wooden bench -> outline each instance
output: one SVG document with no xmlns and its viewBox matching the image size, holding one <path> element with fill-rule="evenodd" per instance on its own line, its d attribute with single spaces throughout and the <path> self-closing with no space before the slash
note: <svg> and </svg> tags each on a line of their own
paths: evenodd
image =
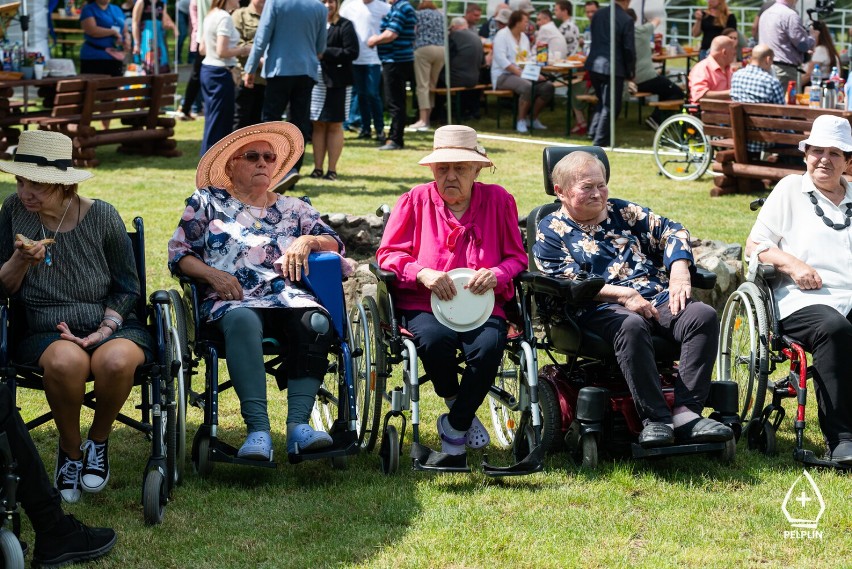
<svg viewBox="0 0 852 569">
<path fill-rule="evenodd" d="M 471 87 L 442 87 L 430 88 L 430 93 L 437 96 L 439 95 L 445 97 L 448 95 L 452 96 L 453 102 L 453 117 L 456 122 L 461 113 L 461 94 L 465 92 L 482 92 L 491 87 L 487 84 L 479 84 Z M 459 112 L 459 116 L 455 114 Z"/>
<path fill-rule="evenodd" d="M 124 153 L 173 157 L 181 155 L 174 137 L 175 119 L 162 115 L 161 108 L 172 104 L 178 78 L 176 74 L 134 77 L 113 77 L 94 79 L 74 79 L 59 82 L 50 117 L 33 117 L 21 122 L 37 125 L 41 129 L 61 132 L 72 138 L 74 146 L 74 165 L 84 167 L 96 167 L 99 163 L 95 151 L 97 146 L 119 144 L 118 151 Z"/>
<path fill-rule="evenodd" d="M 813 109 L 802 106 L 730 102 L 728 106 L 734 148 L 717 152 L 712 168 L 730 180 L 720 193 L 735 191 L 745 192 L 765 190 L 765 182 L 774 183 L 791 174 L 801 174 L 806 170 L 797 144 L 809 134 L 813 120 L 822 115 L 830 114 L 842 117 L 852 122 L 852 112 L 826 109 Z M 770 143 L 774 146 L 769 147 L 760 155 L 748 151 L 748 142 Z M 785 162 L 784 157 L 795 158 Z"/>
<path fill-rule="evenodd" d="M 514 91 L 507 89 L 485 89 L 483 93 L 486 111 L 487 111 L 487 107 L 488 97 L 493 97 L 497 99 L 496 105 L 497 109 L 496 121 L 496 125 L 499 130 L 500 127 L 500 122 L 501 110 L 500 105 L 501 99 L 511 99 L 512 103 L 512 127 L 514 127 L 517 121 L 517 117 L 518 97 Z"/>
</svg>

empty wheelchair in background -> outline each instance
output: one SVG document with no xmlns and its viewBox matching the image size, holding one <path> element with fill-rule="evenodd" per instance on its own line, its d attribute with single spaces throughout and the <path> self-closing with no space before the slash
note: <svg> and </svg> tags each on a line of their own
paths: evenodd
<svg viewBox="0 0 852 569">
<path fill-rule="evenodd" d="M 808 380 L 812 375 L 807 352 L 797 340 L 785 334 L 780 326 L 773 288 L 780 276 L 772 265 L 759 264 L 754 273 L 749 272 L 749 277 L 728 299 L 723 312 L 717 366 L 717 374 L 720 379 L 737 383 L 739 387 L 738 415 L 745 426 L 744 432 L 748 448 L 770 456 L 777 453 L 776 433 L 787 415 L 782 402 L 792 397 L 796 400 L 795 415 L 793 419 L 795 438 L 794 459 L 807 465 L 852 470 L 852 466 L 844 465 L 819 457 L 811 450 L 804 448 L 805 414 L 808 396 Z M 761 199 L 752 203 L 751 210 L 757 210 L 765 200 Z M 767 392 L 771 397 L 770 402 L 765 405 Z M 778 369 L 787 369 L 786 373 L 780 373 Z"/>
<path fill-rule="evenodd" d="M 140 283 L 140 296 L 136 312 L 146 323 L 155 345 L 154 361 L 145 363 L 137 369 L 134 384 L 141 387 L 141 402 L 137 407 L 141 412 L 141 420 L 135 420 L 123 414 L 118 414 L 117 421 L 138 430 L 151 440 L 151 452 L 143 472 L 142 504 L 145 522 L 149 524 L 161 523 L 173 488 L 182 481 L 186 456 L 185 435 L 185 402 L 183 378 L 183 355 L 179 329 L 181 320 L 174 317 L 181 312 L 180 298 L 176 291 L 155 291 L 148 300 L 146 289 L 144 226 L 141 217 L 133 219 L 134 231 L 129 232 Z M 12 356 L 17 339 L 24 333 L 25 316 L 21 307 L 13 300 L 0 303 L 0 366 L 3 381 L 9 386 L 14 398 L 17 388 L 43 390 L 41 368 L 16 364 Z M 53 414 L 48 412 L 27 422 L 27 428 L 32 429 L 53 420 Z M 94 409 L 94 391 L 88 391 L 84 397 L 84 406 Z"/>
<path fill-rule="evenodd" d="M 401 327 L 389 288 L 397 278 L 393 272 L 382 270 L 373 262 L 371 269 L 378 279 L 377 296 L 365 296 L 361 303 L 350 310 L 353 332 L 363 364 L 357 367 L 364 372 L 358 397 L 364 404 L 360 406 L 361 444 L 365 450 L 372 450 L 380 437 L 379 453 L 382 471 L 386 474 L 396 473 L 399 467 L 401 447 L 407 426 L 406 411 L 411 413 L 412 445 L 410 454 L 414 470 L 440 472 L 470 472 L 466 455 L 447 455 L 436 452 L 420 442 L 420 387 L 429 377 L 419 374 L 418 358 L 412 334 Z M 539 408 L 537 384 L 537 356 L 530 314 L 529 298 L 524 293 L 523 274 L 515 282 L 516 295 L 512 306 L 506 306 L 506 312 L 511 316 L 507 342 L 495 382 L 490 388 L 484 407 L 488 408 L 493 430 L 492 442 L 511 450 L 515 463 L 504 467 L 489 464 L 485 455 L 482 466 L 483 473 L 491 477 L 526 475 L 542 470 L 541 418 Z M 401 385 L 390 387 L 394 365 L 401 365 Z M 390 211 L 385 205 L 376 212 L 387 221 Z M 458 356 L 459 366 L 463 365 L 463 354 L 448 354 L 448 358 Z M 400 419 L 400 429 L 391 423 L 391 419 Z M 386 401 L 390 409 L 382 414 Z"/>
<path fill-rule="evenodd" d="M 735 459 L 736 441 L 680 444 L 645 449 L 635 442 L 643 426 L 611 345 L 595 334 L 581 327 L 561 311 L 561 306 L 580 306 L 594 299 L 605 283 L 604 279 L 583 273 L 575 280 L 556 278 L 533 271 L 529 286 L 546 338 L 538 344 L 548 355 L 552 363 L 539 368 L 539 380 L 544 431 L 553 433 L 551 450 L 558 448 L 563 439 L 576 462 L 593 470 L 598 464 L 601 454 L 646 458 L 703 453 L 714 455 L 725 464 Z M 732 428 L 736 436 L 741 432 L 737 412 L 737 383 L 712 381 L 707 407 L 715 409 L 710 417 Z M 662 337 L 652 336 L 664 396 L 669 407 L 674 404 L 674 387 L 678 371 L 676 362 L 680 355 L 680 347 Z M 609 179 L 609 161 L 601 147 L 583 147 L 575 148 L 549 147 L 544 150 L 543 161 L 545 193 L 555 196 L 551 174 L 555 165 L 570 152 L 585 151 L 596 155 L 606 167 L 606 178 Z M 559 200 L 533 209 L 527 220 L 527 237 L 531 268 L 535 267 L 532 250 L 538 225 L 545 216 L 562 208 Z M 713 288 L 716 274 L 700 270 L 693 278 L 693 287 Z M 556 310 L 560 310 L 558 319 L 553 318 Z"/>
<path fill-rule="evenodd" d="M 333 440 L 333 444 L 325 448 L 288 454 L 289 463 L 296 464 L 304 460 L 329 459 L 334 468 L 345 468 L 348 456 L 359 452 L 356 425 L 357 417 L 353 365 L 354 356 L 350 348 L 351 333 L 344 305 L 340 256 L 330 253 L 312 253 L 309 258 L 309 273 L 303 277 L 303 281 L 330 314 L 335 335 L 330 352 L 331 359 L 312 414 L 313 428 L 327 431 Z M 199 284 L 181 276 L 183 282 L 188 361 L 187 366 L 187 381 L 189 385 L 201 361 L 205 362 L 204 391 L 200 392 L 188 391 L 191 404 L 203 410 L 204 418 L 194 437 L 191 454 L 194 467 L 201 477 L 209 475 L 217 462 L 259 467 L 276 468 L 273 456 L 269 461 L 238 458 L 236 448 L 219 439 L 219 393 L 232 387 L 231 380 L 219 383 L 219 360 L 226 358 L 224 339 L 220 331 L 208 323 L 201 320 L 199 306 L 202 298 Z M 272 332 L 271 328 L 264 331 L 263 349 L 266 373 L 276 378 L 281 386 L 286 383 L 288 358 L 291 352 L 286 336 L 279 330 Z"/>
</svg>

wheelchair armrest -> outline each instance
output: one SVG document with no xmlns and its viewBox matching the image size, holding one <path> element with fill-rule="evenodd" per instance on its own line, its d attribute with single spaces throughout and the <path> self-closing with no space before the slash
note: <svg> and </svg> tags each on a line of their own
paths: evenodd
<svg viewBox="0 0 852 569">
<path fill-rule="evenodd" d="M 692 277 L 692 286 L 695 288 L 707 290 L 712 290 L 714 287 L 718 276 L 713 272 L 701 267 L 696 266 L 696 270 Z"/>
<path fill-rule="evenodd" d="M 376 262 L 370 262 L 370 271 L 375 275 L 378 280 L 387 284 L 394 282 L 396 279 L 396 274 L 392 272 L 381 269 Z"/>
<path fill-rule="evenodd" d="M 540 292 L 554 296 L 572 303 L 576 303 L 592 301 L 605 284 L 605 279 L 598 277 L 592 277 L 582 280 L 574 280 L 550 276 L 535 272 L 525 272 L 520 275 L 521 280 L 530 284 L 533 292 Z"/>
<path fill-rule="evenodd" d="M 756 275 L 764 280 L 763 281 L 768 284 L 766 285 L 771 285 L 777 278 L 777 271 L 774 265 L 765 263 L 759 263 Z"/>
</svg>

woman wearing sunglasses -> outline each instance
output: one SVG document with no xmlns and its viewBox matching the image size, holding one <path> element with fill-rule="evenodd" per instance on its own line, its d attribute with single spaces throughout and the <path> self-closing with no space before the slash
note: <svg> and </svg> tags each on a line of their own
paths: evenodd
<svg viewBox="0 0 852 569">
<path fill-rule="evenodd" d="M 263 322 L 272 323 L 290 345 L 287 385 L 288 392 L 287 451 L 318 449 L 333 443 L 328 433 L 315 431 L 307 424 L 321 380 L 327 369 L 327 356 L 331 338 L 329 317 L 313 296 L 297 284 L 307 272 L 309 252 L 322 250 L 343 253 L 343 244 L 332 230 L 320 221 L 320 213 L 301 200 L 269 191 L 289 172 L 303 152 L 304 142 L 299 129 L 289 122 L 267 122 L 239 129 L 213 145 L 200 160 L 196 177 L 197 190 L 190 197 L 169 245 L 169 266 L 173 274 L 183 274 L 203 284 L 200 316 L 223 333 L 229 373 L 241 405 L 241 411 L 248 433 L 238 457 L 270 461 L 272 450 L 266 391 L 266 379 L 261 342 L 264 335 L 274 335 L 276 330 L 264 330 Z M 274 318 L 264 317 L 274 309 Z"/>
</svg>

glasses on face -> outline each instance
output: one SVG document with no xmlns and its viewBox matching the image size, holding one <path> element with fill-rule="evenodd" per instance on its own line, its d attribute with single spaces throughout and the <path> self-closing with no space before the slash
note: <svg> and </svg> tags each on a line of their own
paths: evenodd
<svg viewBox="0 0 852 569">
<path fill-rule="evenodd" d="M 242 154 L 233 156 L 233 159 L 244 159 L 251 163 L 256 163 L 262 157 L 266 163 L 273 163 L 277 161 L 277 155 L 272 152 L 265 152 L 261 153 L 256 151 L 249 151 Z"/>
</svg>

